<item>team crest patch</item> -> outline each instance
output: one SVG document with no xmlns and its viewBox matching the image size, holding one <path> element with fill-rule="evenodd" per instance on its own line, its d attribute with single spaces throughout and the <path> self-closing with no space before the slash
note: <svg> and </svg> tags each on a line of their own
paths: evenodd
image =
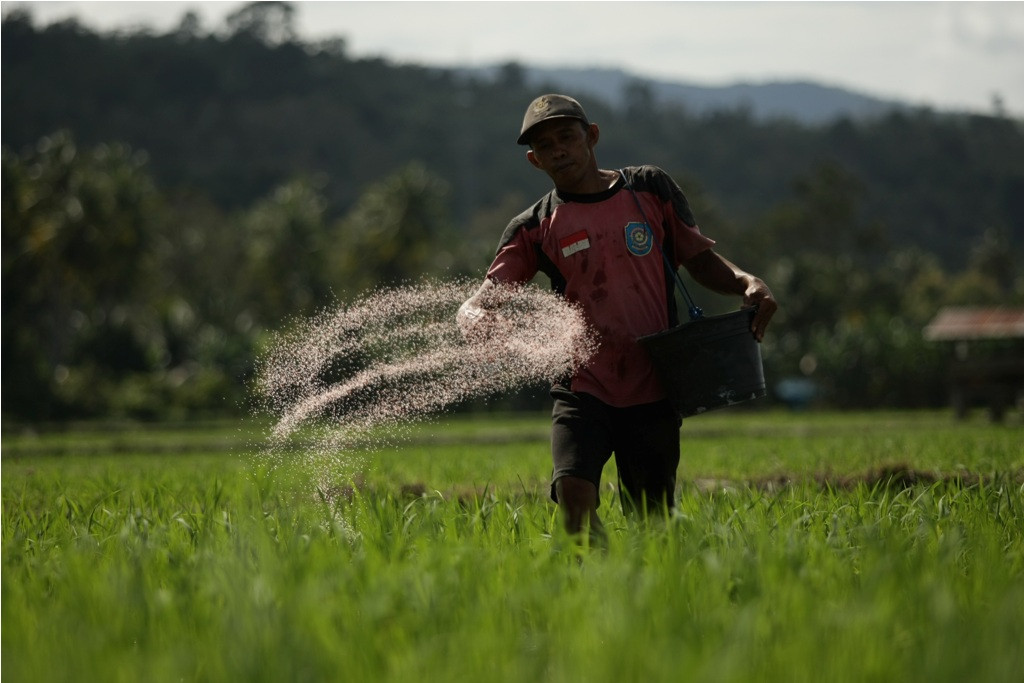
<svg viewBox="0 0 1024 683">
<path fill-rule="evenodd" d="M 566 258 L 578 252 L 589 248 L 590 244 L 588 235 L 585 230 L 581 230 L 565 237 L 559 240 L 559 247 L 564 258 Z"/>
<path fill-rule="evenodd" d="M 646 223 L 638 222 L 630 222 L 625 227 L 625 236 L 627 248 L 633 254 L 637 256 L 643 256 L 647 254 L 651 251 L 653 243 L 652 235 Z"/>
</svg>

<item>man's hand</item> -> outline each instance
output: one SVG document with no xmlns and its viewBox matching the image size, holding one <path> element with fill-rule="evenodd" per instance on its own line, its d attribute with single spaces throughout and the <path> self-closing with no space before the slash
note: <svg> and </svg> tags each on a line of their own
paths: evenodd
<svg viewBox="0 0 1024 683">
<path fill-rule="evenodd" d="M 511 322 L 503 315 L 494 310 L 494 300 L 497 290 L 494 282 L 487 279 L 476 293 L 461 305 L 456 316 L 456 321 L 465 340 L 470 343 L 479 343 L 487 341 L 497 336 L 507 336 L 511 331 Z"/>
<path fill-rule="evenodd" d="M 751 330 L 758 342 L 763 341 L 764 335 L 770 320 L 779 307 L 770 290 L 764 282 L 755 276 L 750 276 L 750 280 L 743 297 L 743 308 L 756 307 L 757 310 L 752 321 Z"/>
<path fill-rule="evenodd" d="M 758 342 L 763 340 L 768 323 L 778 308 L 778 304 L 766 284 L 759 278 L 744 271 L 734 264 L 711 249 L 706 249 L 682 264 L 697 282 L 711 290 L 722 294 L 741 295 L 743 299 L 742 306 L 746 308 L 757 306 L 757 311 L 752 321 L 751 330 Z"/>
<path fill-rule="evenodd" d="M 456 321 L 463 336 L 467 341 L 474 341 L 483 336 L 485 326 L 480 325 L 488 313 L 473 302 L 475 298 L 468 300 L 462 304 L 457 313 L 456 317 Z"/>
</svg>

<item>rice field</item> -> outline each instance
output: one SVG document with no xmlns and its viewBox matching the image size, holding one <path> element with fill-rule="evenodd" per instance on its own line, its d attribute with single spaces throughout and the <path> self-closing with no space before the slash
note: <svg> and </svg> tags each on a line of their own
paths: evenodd
<svg viewBox="0 0 1024 683">
<path fill-rule="evenodd" d="M 85 425 L 49 430 L 4 429 L 2 448 L 2 674 L 4 681 L 773 681 L 1017 681 L 1024 667 L 1024 428 L 1018 420 L 992 426 L 980 415 L 959 423 L 943 412 L 856 414 L 751 412 L 731 410 L 686 421 L 677 511 L 668 519 L 640 521 L 622 517 L 614 495 L 614 468 L 607 468 L 601 510 L 611 537 L 607 551 L 582 548 L 561 533 L 555 507 L 547 498 L 547 418 L 543 415 L 454 417 L 414 427 L 400 443 L 335 458 L 327 468 L 299 450 L 270 462 L 258 455 L 265 424 Z"/>
</svg>

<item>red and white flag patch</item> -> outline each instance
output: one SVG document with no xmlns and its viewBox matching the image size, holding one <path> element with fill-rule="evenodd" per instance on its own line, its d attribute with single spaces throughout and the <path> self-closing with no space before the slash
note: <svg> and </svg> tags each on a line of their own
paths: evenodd
<svg viewBox="0 0 1024 683">
<path fill-rule="evenodd" d="M 563 257 L 568 257 L 578 252 L 590 248 L 589 238 L 585 230 L 581 230 L 565 237 L 559 240 L 559 244 Z"/>
</svg>

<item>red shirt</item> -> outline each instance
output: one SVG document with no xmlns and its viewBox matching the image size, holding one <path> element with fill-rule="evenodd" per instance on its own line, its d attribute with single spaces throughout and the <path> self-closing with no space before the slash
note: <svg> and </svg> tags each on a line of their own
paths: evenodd
<svg viewBox="0 0 1024 683">
<path fill-rule="evenodd" d="M 715 242 L 700 233 L 682 191 L 666 173 L 656 167 L 645 166 L 622 169 L 636 194 L 636 199 L 621 177 L 611 189 L 592 195 L 570 195 L 553 190 L 508 225 L 487 277 L 497 282 L 526 283 L 541 271 L 551 278 L 553 289 L 569 301 L 578 303 L 599 336 L 600 345 L 594 357 L 572 379 L 571 390 L 591 394 L 610 405 L 622 407 L 652 402 L 665 398 L 648 357 L 636 340 L 642 336 L 664 330 L 676 322 L 672 275 L 666 271 L 658 244 L 662 244 L 674 267 L 712 246 Z M 654 240 L 643 226 L 645 216 L 652 224 Z M 637 198 L 643 207 L 643 215 L 637 205 Z"/>
</svg>

